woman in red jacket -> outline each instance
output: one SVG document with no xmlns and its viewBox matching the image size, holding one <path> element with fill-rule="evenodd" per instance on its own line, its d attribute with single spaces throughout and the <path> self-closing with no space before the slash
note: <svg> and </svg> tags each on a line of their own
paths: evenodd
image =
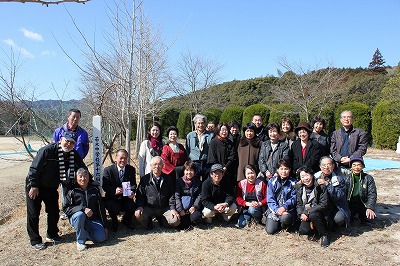
<svg viewBox="0 0 400 266">
<path fill-rule="evenodd" d="M 163 147 L 161 156 L 164 161 L 164 166 L 162 170 L 163 173 L 168 175 L 174 178 L 177 178 L 181 176 L 182 168 L 186 160 L 186 156 L 185 149 L 183 145 L 177 142 L 179 132 L 177 128 L 172 126 L 167 129 L 168 142 Z M 177 174 L 180 176 L 176 177 L 176 175 Z"/>
</svg>

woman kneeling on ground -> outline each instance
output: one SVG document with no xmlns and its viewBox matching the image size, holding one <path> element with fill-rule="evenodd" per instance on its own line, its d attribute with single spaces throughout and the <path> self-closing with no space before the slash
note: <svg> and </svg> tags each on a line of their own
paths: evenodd
<svg viewBox="0 0 400 266">
<path fill-rule="evenodd" d="M 255 166 L 251 165 L 246 165 L 244 171 L 245 179 L 238 182 L 237 190 L 236 195 L 236 201 L 239 207 L 240 205 L 243 212 L 240 212 L 238 220 L 236 227 L 243 228 L 251 220 L 252 216 L 257 223 L 261 223 L 262 215 L 265 211 L 266 203 L 266 190 L 267 190 L 265 182 L 261 178 L 257 178 L 257 172 Z"/>
<path fill-rule="evenodd" d="M 104 242 L 107 238 L 107 233 L 105 228 L 106 218 L 105 210 L 99 188 L 91 183 L 89 183 L 89 172 L 83 168 L 77 169 L 75 187 L 67 192 L 66 201 L 63 210 L 68 217 L 71 224 L 76 229 L 77 250 L 82 251 L 86 249 L 85 243 L 88 238 L 94 242 Z"/>
<path fill-rule="evenodd" d="M 202 215 L 201 194 L 201 181 L 195 176 L 196 170 L 196 164 L 190 161 L 186 161 L 183 166 L 184 176 L 178 179 L 176 183 L 175 197 L 176 203 L 176 209 L 180 216 L 181 220 L 179 227 L 181 229 L 188 229 L 191 225 L 195 225 L 202 219 Z"/>
<path fill-rule="evenodd" d="M 267 216 L 265 228 L 268 234 L 273 234 L 279 231 L 280 228 L 285 229 L 292 225 L 296 216 L 296 192 L 295 187 L 296 179 L 290 176 L 291 169 L 289 161 L 285 159 L 278 160 L 277 166 L 278 176 L 269 179 L 267 190 L 267 199 L 268 209 L 266 213 Z"/>
<path fill-rule="evenodd" d="M 328 196 L 325 185 L 319 185 L 314 178 L 314 174 L 312 170 L 306 167 L 301 167 L 299 170 L 300 181 L 296 187 L 297 193 L 297 213 L 300 220 L 299 235 L 310 235 L 316 232 L 321 236 L 321 246 L 329 246 L 327 223 L 324 214 L 328 204 Z"/>
</svg>

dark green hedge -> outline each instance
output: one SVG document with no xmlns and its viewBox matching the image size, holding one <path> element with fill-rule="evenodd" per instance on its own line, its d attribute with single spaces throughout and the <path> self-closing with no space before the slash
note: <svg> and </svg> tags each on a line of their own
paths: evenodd
<svg viewBox="0 0 400 266">
<path fill-rule="evenodd" d="M 275 122 L 280 124 L 282 119 L 288 117 L 292 121 L 293 125 L 297 125 L 299 121 L 300 120 L 299 115 L 296 109 L 293 105 L 289 104 L 281 103 L 280 104 L 276 104 L 271 106 L 270 109 L 269 123 Z"/>
<path fill-rule="evenodd" d="M 372 129 L 373 143 L 376 148 L 387 148 L 395 150 L 397 145 L 398 139 L 400 135 L 400 118 L 399 114 L 400 106 L 400 102 L 391 100 L 386 100 L 378 103 L 375 107 L 373 111 L 372 122 Z"/>
<path fill-rule="evenodd" d="M 266 121 L 269 121 L 269 116 L 270 112 L 268 107 L 266 105 L 260 104 L 253 104 L 255 105 L 251 105 L 244 109 L 243 113 L 242 124 L 243 125 L 252 121 L 252 119 L 253 115 L 258 114 L 260 114 L 262 117 L 264 126 L 266 123 Z"/>
<path fill-rule="evenodd" d="M 221 114 L 222 114 L 222 111 L 219 109 L 214 108 L 210 108 L 203 114 L 206 116 L 207 120 L 207 122 L 212 121 L 216 123 L 217 124 L 219 123 Z"/>
<path fill-rule="evenodd" d="M 190 111 L 186 109 L 185 109 L 180 112 L 177 123 L 177 127 L 179 131 L 179 138 L 186 138 L 186 136 L 191 130 L 192 132 L 192 123 L 191 119 L 192 119 Z"/>
<path fill-rule="evenodd" d="M 234 120 L 238 121 L 240 124 L 242 120 L 244 108 L 239 106 L 229 106 L 231 107 L 227 107 L 222 113 L 220 118 L 220 122 L 224 122 L 228 123 Z"/>
</svg>

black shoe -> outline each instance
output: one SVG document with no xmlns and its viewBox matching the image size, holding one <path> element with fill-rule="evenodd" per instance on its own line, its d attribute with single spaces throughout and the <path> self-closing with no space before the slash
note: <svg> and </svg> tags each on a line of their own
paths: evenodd
<svg viewBox="0 0 400 266">
<path fill-rule="evenodd" d="M 329 242 L 328 236 L 327 235 L 323 235 L 321 238 L 321 245 L 322 247 L 326 247 L 329 246 L 330 243 Z"/>
<path fill-rule="evenodd" d="M 160 227 L 164 227 L 164 222 L 162 217 L 161 216 L 157 216 L 156 218 L 158 222 L 159 226 Z"/>
<path fill-rule="evenodd" d="M 130 222 L 126 221 L 122 221 L 122 222 L 128 229 L 133 230 L 135 229 L 134 225 Z"/>
<path fill-rule="evenodd" d="M 113 232 L 117 232 L 118 230 L 118 220 L 116 221 L 112 220 L 112 223 L 111 228 Z"/>
<path fill-rule="evenodd" d="M 152 230 L 153 228 L 153 223 L 152 219 L 149 219 L 148 223 L 146 227 L 146 230 Z"/>
<path fill-rule="evenodd" d="M 45 243 L 37 243 L 39 244 L 32 245 L 32 248 L 36 250 L 42 250 L 47 248 L 45 247 L 47 247 Z"/>
</svg>

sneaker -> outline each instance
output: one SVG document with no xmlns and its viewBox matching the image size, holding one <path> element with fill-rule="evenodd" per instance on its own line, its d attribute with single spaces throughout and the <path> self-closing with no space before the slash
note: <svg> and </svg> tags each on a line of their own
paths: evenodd
<svg viewBox="0 0 400 266">
<path fill-rule="evenodd" d="M 68 218 L 68 217 L 63 211 L 63 214 L 62 212 L 60 216 L 61 220 L 67 220 Z"/>
<path fill-rule="evenodd" d="M 42 250 L 47 248 L 45 247 L 47 247 L 45 243 L 37 243 L 39 244 L 32 245 L 32 248 L 36 250 Z"/>
<path fill-rule="evenodd" d="M 53 244 L 57 244 L 61 242 L 62 240 L 63 239 L 59 236 L 56 236 L 52 238 L 47 236 L 46 238 L 46 242 L 52 242 Z"/>
<path fill-rule="evenodd" d="M 83 251 L 87 249 L 87 246 L 85 244 L 81 244 L 77 242 L 77 250 L 79 251 Z"/>
</svg>

